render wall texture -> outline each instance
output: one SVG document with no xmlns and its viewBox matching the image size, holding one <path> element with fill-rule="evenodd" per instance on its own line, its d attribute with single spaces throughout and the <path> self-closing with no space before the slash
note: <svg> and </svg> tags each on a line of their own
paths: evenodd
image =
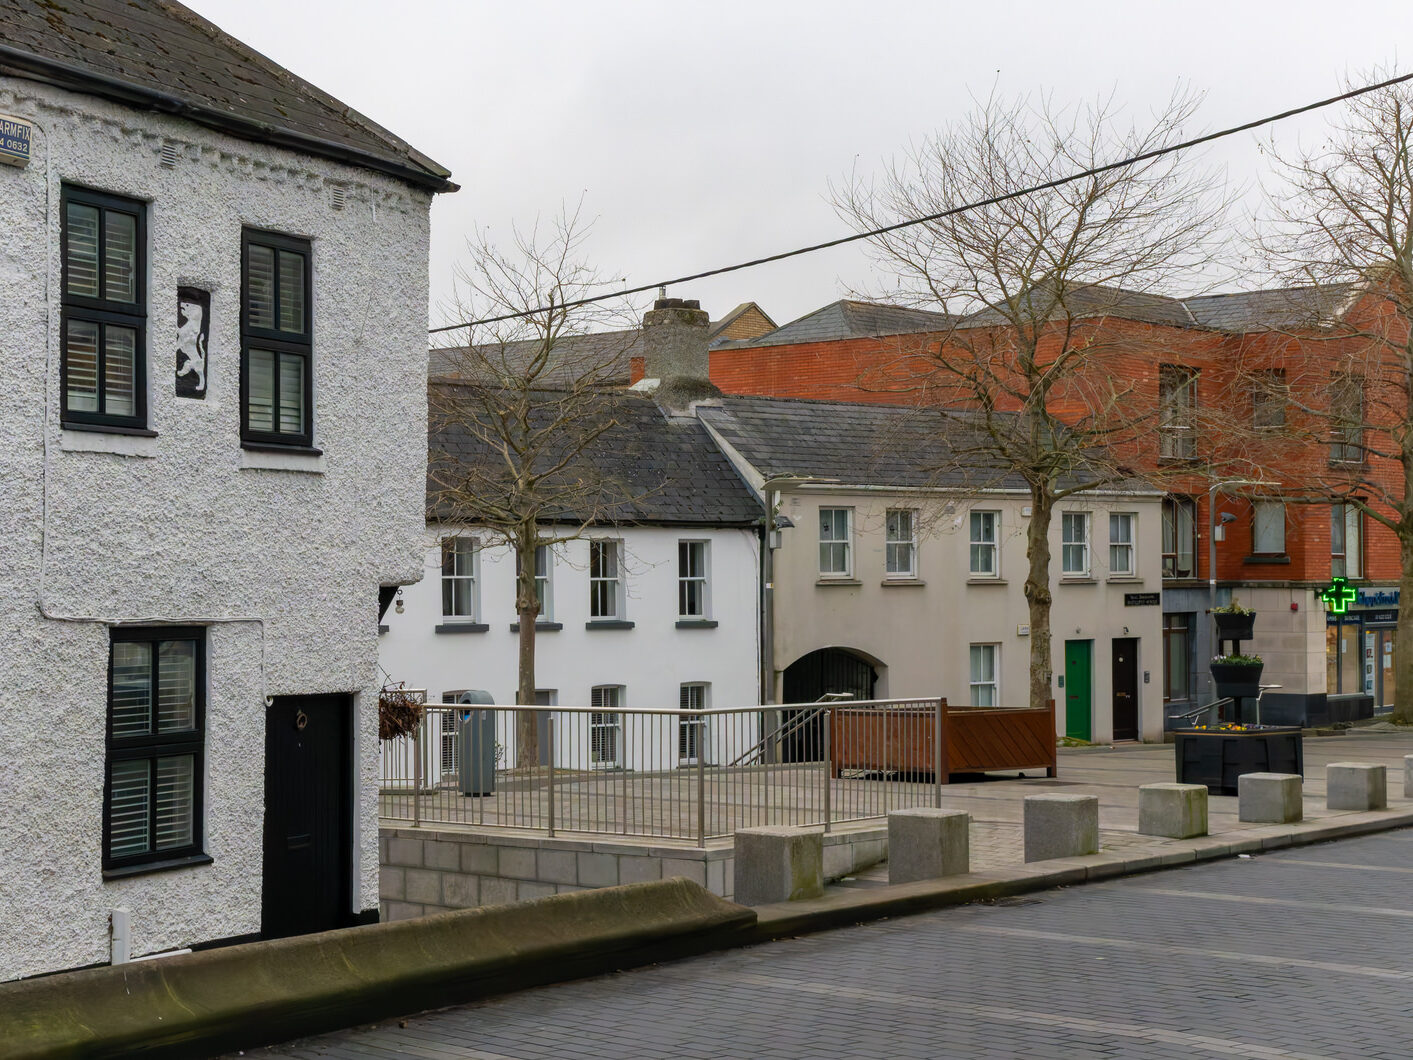
<svg viewBox="0 0 1413 1060">
<path fill-rule="evenodd" d="M 1029 612 L 1022 590 L 1027 572 L 1025 499 L 1014 494 L 950 496 L 917 492 L 861 491 L 838 487 L 784 493 L 779 510 L 795 524 L 781 532 L 782 547 L 774 553 L 776 675 L 801 657 L 821 648 L 846 648 L 869 660 L 878 674 L 877 698 L 945 697 L 953 704 L 971 704 L 969 648 L 973 643 L 999 645 L 999 704 L 1024 707 L 1028 699 Z M 1058 680 L 1065 672 L 1065 641 L 1090 641 L 1092 741 L 1112 741 L 1112 643 L 1115 638 L 1138 639 L 1139 738 L 1162 739 L 1162 608 L 1158 605 L 1126 606 L 1125 594 L 1158 594 L 1161 588 L 1161 513 L 1158 495 L 1095 494 L 1078 495 L 1058 506 L 1051 525 L 1052 625 L 1054 688 L 1057 729 L 1065 733 L 1065 691 Z M 842 507 L 852 509 L 852 576 L 826 579 L 819 572 L 819 508 Z M 885 563 L 885 513 L 893 507 L 918 511 L 916 578 L 889 578 Z M 1061 512 L 1090 512 L 1090 572 L 1086 578 L 1061 576 Z M 1000 512 L 996 577 L 970 577 L 970 519 L 972 509 Z M 1109 513 L 1135 513 L 1135 575 L 1113 575 L 1109 569 Z"/>
<path fill-rule="evenodd" d="M 555 690 L 557 705 L 587 707 L 595 685 L 623 685 L 624 706 L 676 710 L 681 683 L 710 683 L 707 707 L 730 708 L 758 704 L 758 630 L 759 538 L 753 530 L 700 527 L 627 527 L 596 530 L 595 535 L 624 542 L 624 618 L 634 624 L 631 629 L 591 629 L 587 540 L 570 540 L 555 546 L 548 619 L 563 628 L 536 632 L 536 684 L 539 689 Z M 515 703 L 518 667 L 513 556 L 507 546 L 486 544 L 477 559 L 477 625 L 489 627 L 479 632 L 436 632 L 436 628 L 465 629 L 468 624 L 443 619 L 439 532 L 432 527 L 425 538 L 424 579 L 403 591 L 403 614 L 389 609 L 379 644 L 379 662 L 393 680 L 427 690 L 429 702 L 440 702 L 445 690 L 470 688 L 488 690 L 498 703 Z M 717 625 L 678 628 L 678 541 L 709 541 L 708 619 Z M 480 541 L 473 529 L 464 534 Z"/>
<path fill-rule="evenodd" d="M 0 167 L 0 510 L 0 705 L 8 767 L 0 775 L 0 979 L 108 961 L 108 910 L 131 908 L 134 956 L 259 931 L 265 695 L 353 692 L 356 702 L 355 912 L 377 904 L 376 598 L 378 586 L 421 576 L 425 453 L 425 338 L 429 195 L 377 174 L 241 141 L 183 121 L 0 76 L 0 111 L 34 122 L 33 162 L 26 169 Z M 105 882 L 100 871 L 109 626 L 160 621 L 207 625 L 209 654 L 204 829 L 213 864 Z M 148 202 L 148 380 L 150 438 L 62 430 L 59 425 L 60 190 L 66 182 Z M 243 451 L 239 433 L 239 268 L 242 225 L 309 238 L 313 254 L 314 438 L 322 457 Z M 177 398 L 173 383 L 178 284 L 212 291 L 208 394 L 204 401 Z M 334 184 L 345 189 L 345 209 L 330 205 Z M 164 144 L 177 153 L 174 167 L 160 164 Z"/>
</svg>

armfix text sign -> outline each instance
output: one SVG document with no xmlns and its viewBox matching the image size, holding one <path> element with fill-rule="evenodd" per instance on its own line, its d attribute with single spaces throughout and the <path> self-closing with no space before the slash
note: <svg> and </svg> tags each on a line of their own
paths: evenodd
<svg viewBox="0 0 1413 1060">
<path fill-rule="evenodd" d="M 22 167 L 27 166 L 31 157 L 31 142 L 32 124 L 22 119 L 0 115 L 0 163 Z"/>
</svg>

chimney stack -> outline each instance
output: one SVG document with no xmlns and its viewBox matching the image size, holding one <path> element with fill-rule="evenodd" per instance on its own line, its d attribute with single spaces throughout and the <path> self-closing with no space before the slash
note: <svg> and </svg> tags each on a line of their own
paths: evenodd
<svg viewBox="0 0 1413 1060">
<path fill-rule="evenodd" d="M 642 332 L 646 377 L 662 380 L 678 377 L 706 381 L 709 375 L 708 333 L 709 316 L 696 299 L 660 298 L 654 302 L 654 308 L 644 314 Z"/>
</svg>

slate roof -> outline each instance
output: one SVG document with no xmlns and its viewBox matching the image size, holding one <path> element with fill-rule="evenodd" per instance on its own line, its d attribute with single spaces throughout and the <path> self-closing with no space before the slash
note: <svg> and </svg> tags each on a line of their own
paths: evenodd
<svg viewBox="0 0 1413 1060">
<path fill-rule="evenodd" d="M 814 477 L 848 485 L 915 487 L 966 487 L 1025 488 L 1024 482 L 1015 475 L 1002 475 L 979 466 L 971 474 L 958 470 L 933 471 L 947 463 L 952 452 L 945 440 L 957 422 L 956 416 L 934 408 L 917 408 L 859 403 L 730 396 L 697 408 L 698 414 L 720 433 L 721 437 L 766 478 L 781 476 Z"/>
<path fill-rule="evenodd" d="M 722 343 L 720 348 L 737 348 L 832 341 L 859 338 L 941 331 L 952 326 L 956 318 L 943 313 L 860 301 L 840 300 L 816 310 L 758 338 Z"/>
<path fill-rule="evenodd" d="M 669 417 L 650 398 L 631 391 L 611 391 L 601 398 L 618 423 L 586 449 L 586 457 L 598 472 L 622 484 L 611 488 L 611 498 L 632 497 L 630 502 L 613 504 L 608 517 L 599 521 L 618 525 L 757 526 L 763 516 L 760 504 L 699 421 L 690 417 Z M 464 428 L 433 426 L 429 432 L 429 462 L 434 464 L 447 452 L 460 461 L 474 461 L 488 450 Z M 438 510 L 434 488 L 429 478 L 427 503 L 429 520 L 447 514 Z M 581 521 L 586 512 L 565 510 L 555 521 Z M 462 384 L 432 383 L 431 391 L 452 389 Z M 554 392 L 545 392 L 546 401 L 553 400 Z"/>
<path fill-rule="evenodd" d="M 999 469 L 982 449 L 984 445 L 970 427 L 970 414 L 949 410 L 814 400 L 727 396 L 697 408 L 697 413 L 733 448 L 763 476 L 815 478 L 840 485 L 940 489 L 987 489 L 1026 490 L 1022 477 Z M 1114 487 L 1137 492 L 1158 492 L 1142 482 L 1132 479 Z"/>
<path fill-rule="evenodd" d="M 1199 326 L 1212 329 L 1237 333 L 1275 327 L 1308 326 L 1332 317 L 1353 289 L 1353 284 L 1341 283 L 1315 286 L 1270 289 L 1245 292 L 1232 292 L 1184 299 L 1184 303 Z"/>
<path fill-rule="evenodd" d="M 164 111 L 256 142 L 265 142 L 395 175 L 416 185 L 439 191 L 455 191 L 447 170 L 392 133 L 234 38 L 175 0 L 0 0 L 0 72 L 116 100 L 137 108 Z"/>
<path fill-rule="evenodd" d="M 630 380 L 632 359 L 644 357 L 641 329 L 635 328 L 581 335 L 563 336 L 557 340 L 553 363 L 538 382 L 547 387 L 560 386 L 587 370 L 592 370 L 604 385 L 627 385 Z M 466 346 L 434 348 L 429 351 L 429 378 L 462 378 L 472 364 L 466 357 Z M 527 341 L 522 343 L 508 343 L 502 351 L 494 346 L 481 347 L 481 356 L 489 354 L 498 359 L 503 356 L 508 364 L 527 357 L 536 349 L 536 343 Z M 708 326 L 708 345 L 715 346 L 713 339 L 737 317 L 754 306 L 754 302 L 745 302 Z"/>
</svg>

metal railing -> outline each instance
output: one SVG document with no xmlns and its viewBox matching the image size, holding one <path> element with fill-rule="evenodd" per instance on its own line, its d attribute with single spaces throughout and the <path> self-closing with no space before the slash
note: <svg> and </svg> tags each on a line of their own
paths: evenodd
<svg viewBox="0 0 1413 1060">
<path fill-rule="evenodd" d="M 787 705 L 696 711 L 618 708 L 428 705 L 416 734 L 382 744 L 379 812 L 386 823 L 465 826 L 695 840 L 699 844 L 746 827 L 775 825 L 812 826 L 883 817 L 893 809 L 940 805 L 944 777 L 931 764 L 940 761 L 943 702 L 933 699 Z M 887 724 L 860 724 L 862 718 Z"/>
</svg>

